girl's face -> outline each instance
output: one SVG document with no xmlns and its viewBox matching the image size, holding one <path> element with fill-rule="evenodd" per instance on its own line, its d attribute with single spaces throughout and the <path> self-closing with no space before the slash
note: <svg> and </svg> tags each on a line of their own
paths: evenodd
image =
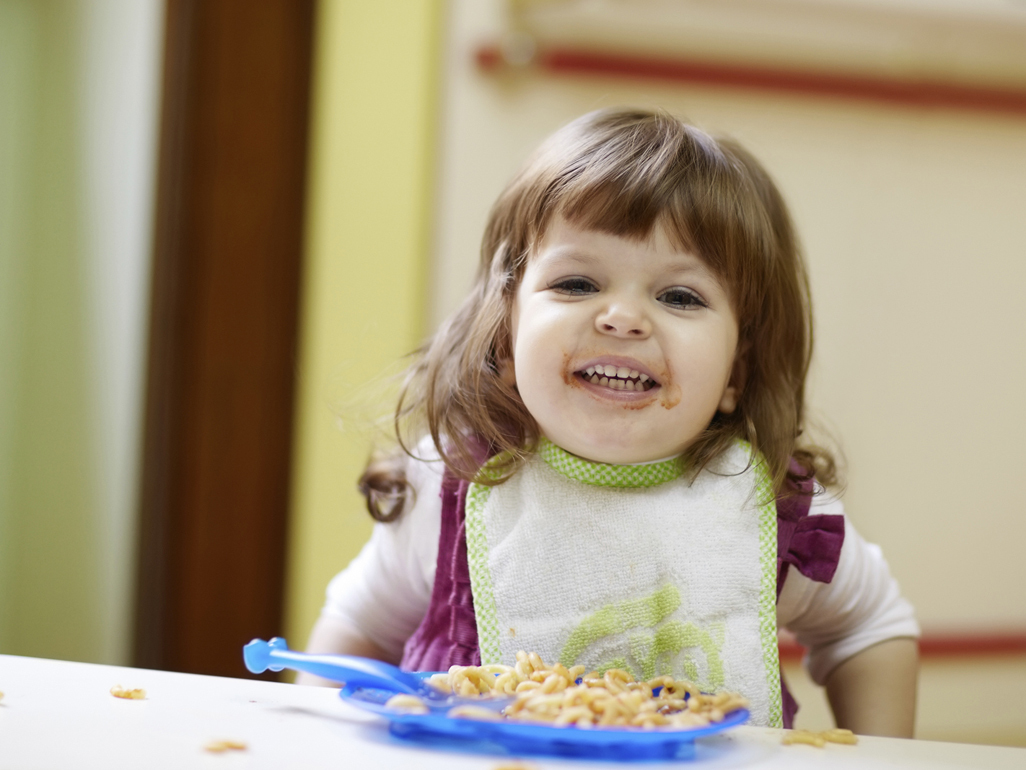
<svg viewBox="0 0 1026 770">
<path fill-rule="evenodd" d="M 677 250 L 660 224 L 647 240 L 639 241 L 579 228 L 558 217 L 551 222 L 544 238 L 529 260 L 516 295 L 512 319 L 514 375 L 520 395 L 544 436 L 570 453 L 595 461 L 617 464 L 638 463 L 675 456 L 685 451 L 709 424 L 717 411 L 733 412 L 742 384 L 734 371 L 739 329 L 726 288 L 700 258 Z"/>
</svg>

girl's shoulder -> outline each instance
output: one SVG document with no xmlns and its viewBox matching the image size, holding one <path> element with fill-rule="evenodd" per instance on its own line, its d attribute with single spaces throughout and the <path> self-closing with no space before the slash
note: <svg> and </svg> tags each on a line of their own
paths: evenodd
<svg viewBox="0 0 1026 770">
<path fill-rule="evenodd" d="M 840 491 L 832 488 L 825 488 L 818 484 L 816 484 L 811 497 L 809 511 L 809 515 L 834 515 L 845 516 L 845 510 Z"/>
<path fill-rule="evenodd" d="M 408 452 L 404 453 L 404 458 L 407 482 L 415 489 L 432 484 L 440 484 L 445 470 L 445 466 L 430 434 L 420 438 L 417 442 Z"/>
</svg>

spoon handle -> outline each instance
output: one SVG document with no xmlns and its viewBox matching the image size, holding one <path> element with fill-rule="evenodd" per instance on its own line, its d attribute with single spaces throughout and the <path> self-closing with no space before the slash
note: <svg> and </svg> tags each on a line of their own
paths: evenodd
<svg viewBox="0 0 1026 770">
<path fill-rule="evenodd" d="M 388 663 L 367 658 L 344 655 L 316 655 L 289 650 L 284 639 L 276 637 L 267 642 L 256 638 L 243 648 L 246 668 L 253 673 L 261 673 L 267 670 L 280 671 L 284 668 L 305 672 L 358 687 L 377 688 L 415 694 L 419 690 L 408 681 L 409 675 Z"/>
</svg>

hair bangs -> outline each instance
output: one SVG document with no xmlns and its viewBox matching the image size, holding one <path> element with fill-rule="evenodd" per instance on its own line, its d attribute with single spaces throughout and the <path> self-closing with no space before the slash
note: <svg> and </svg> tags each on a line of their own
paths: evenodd
<svg viewBox="0 0 1026 770">
<path fill-rule="evenodd" d="M 768 263 L 762 200 L 753 187 L 747 170 L 727 147 L 700 130 L 658 113 L 628 127 L 619 124 L 633 115 L 610 115 L 609 137 L 595 125 L 588 127 L 597 134 L 591 143 L 556 141 L 535 167 L 535 183 L 547 177 L 546 191 L 537 198 L 532 231 L 525 240 L 529 250 L 541 239 L 552 216 L 561 216 L 575 226 L 640 241 L 649 237 L 659 224 L 676 248 L 699 257 L 724 281 L 737 310 L 747 309 L 764 277 L 757 266 Z M 552 149 L 569 149 L 578 150 L 560 158 Z M 546 168 L 545 160 L 559 165 Z"/>
</svg>

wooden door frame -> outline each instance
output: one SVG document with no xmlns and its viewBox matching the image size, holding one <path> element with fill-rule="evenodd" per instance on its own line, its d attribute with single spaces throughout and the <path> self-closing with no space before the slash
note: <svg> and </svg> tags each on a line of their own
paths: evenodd
<svg viewBox="0 0 1026 770">
<path fill-rule="evenodd" d="M 136 666 L 208 674 L 242 676 L 241 645 L 253 637 L 279 634 L 282 626 L 287 527 L 314 16 L 315 0 L 168 0 L 167 4 L 140 506 L 134 658 Z"/>
</svg>

